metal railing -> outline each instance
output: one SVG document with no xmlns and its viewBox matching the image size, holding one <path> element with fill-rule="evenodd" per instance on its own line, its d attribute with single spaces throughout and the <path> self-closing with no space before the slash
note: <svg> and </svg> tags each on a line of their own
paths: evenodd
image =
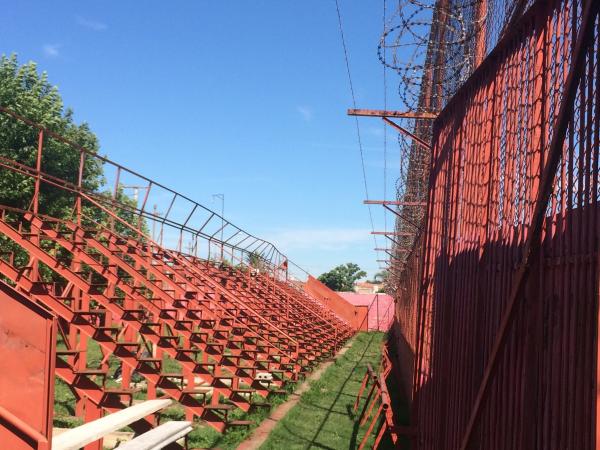
<svg viewBox="0 0 600 450">
<path fill-rule="evenodd" d="M 23 152 L 15 152 L 15 158 L 0 156 L 0 167 L 31 178 L 34 182 L 30 208 L 34 213 L 38 212 L 45 185 L 68 191 L 73 195 L 74 203 L 73 214 L 80 216 L 82 209 L 83 196 L 93 201 L 107 212 L 132 218 L 148 238 L 166 247 L 206 259 L 221 260 L 226 258 L 225 249 L 229 251 L 228 255 L 237 254 L 237 259 L 243 263 L 256 262 L 264 269 L 283 277 L 287 274 L 289 265 L 298 268 L 297 278 L 303 278 L 305 271 L 291 261 L 271 243 L 252 234 L 239 227 L 209 208 L 166 186 L 107 158 L 87 149 L 44 126 L 28 119 L 0 105 L 0 114 L 6 118 L 24 125 L 37 135 L 37 149 L 28 149 L 27 157 L 20 158 Z M 59 144 L 75 154 L 79 162 L 77 170 L 70 180 L 54 175 L 48 160 L 52 155 L 44 150 L 52 141 L 53 145 Z M 102 186 L 91 188 L 84 182 L 92 167 L 101 169 Z M 136 192 L 132 199 L 124 195 L 123 189 L 133 187 Z"/>
</svg>

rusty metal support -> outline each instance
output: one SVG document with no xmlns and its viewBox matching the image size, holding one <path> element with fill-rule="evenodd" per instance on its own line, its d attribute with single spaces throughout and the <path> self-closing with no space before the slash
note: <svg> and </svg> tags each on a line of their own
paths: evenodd
<svg viewBox="0 0 600 450">
<path fill-rule="evenodd" d="M 429 152 L 431 151 L 431 145 L 426 142 L 411 132 L 386 117 L 383 117 L 382 120 L 387 124 L 391 126 L 398 131 L 412 139 L 415 143 L 419 145 L 424 149 Z"/>
<path fill-rule="evenodd" d="M 365 204 L 384 205 L 406 206 L 420 206 L 424 207 L 428 204 L 425 202 L 416 202 L 398 201 L 376 200 L 366 200 L 362 203 Z"/>
<path fill-rule="evenodd" d="M 40 129 L 38 133 L 38 144 L 36 158 L 36 169 L 37 175 L 35 179 L 35 184 L 33 202 L 33 209 L 34 213 L 37 213 L 39 208 L 39 202 L 41 182 L 41 171 L 42 159 L 44 136 L 44 130 Z"/>
<path fill-rule="evenodd" d="M 387 205 L 383 205 L 384 208 L 392 213 L 397 216 L 397 218 L 401 220 L 410 225 L 418 231 L 421 230 L 422 226 L 417 224 L 413 221 L 409 219 L 401 212 L 392 208 L 391 208 Z"/>
<path fill-rule="evenodd" d="M 404 261 L 404 258 L 399 257 L 395 255 L 389 251 L 385 251 L 385 252 L 391 259 L 399 261 Z M 404 251 L 404 249 L 399 249 L 396 251 L 400 252 Z"/>
<path fill-rule="evenodd" d="M 411 435 L 413 430 L 405 427 L 401 427 L 396 425 L 386 382 L 391 370 L 391 364 L 385 352 L 382 352 L 382 358 L 379 372 L 374 371 L 370 364 L 368 364 L 353 406 L 354 412 L 357 412 L 361 403 L 364 403 L 360 413 L 355 421 L 361 426 L 369 422 L 369 424 L 357 449 L 363 449 L 375 430 L 375 439 L 372 449 L 378 449 L 383 436 L 386 432 L 389 433 L 393 445 L 397 443 L 400 435 Z M 378 430 L 376 427 L 381 418 L 383 419 Z"/>
<path fill-rule="evenodd" d="M 374 235 L 396 236 L 414 236 L 414 233 L 406 232 L 398 232 L 376 231 L 372 231 L 371 234 Z"/>
<path fill-rule="evenodd" d="M 434 119 L 438 116 L 432 113 L 407 111 L 406 112 L 398 111 L 384 110 L 362 109 L 348 109 L 346 113 L 350 116 L 382 117 L 404 118 L 413 119 Z"/>
</svg>

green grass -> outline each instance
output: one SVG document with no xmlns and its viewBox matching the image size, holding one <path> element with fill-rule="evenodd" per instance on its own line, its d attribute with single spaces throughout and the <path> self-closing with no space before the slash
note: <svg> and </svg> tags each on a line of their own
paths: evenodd
<svg viewBox="0 0 600 450">
<path fill-rule="evenodd" d="M 232 428 L 224 434 L 219 433 L 210 427 L 200 423 L 196 423 L 193 430 L 188 437 L 189 448 L 218 448 L 224 450 L 236 448 L 239 443 L 244 440 L 251 431 L 270 414 L 271 409 L 285 401 L 284 396 L 278 395 L 269 399 L 272 408 L 258 408 L 245 413 L 239 410 L 233 411 L 229 418 L 253 421 L 255 425 L 249 428 Z M 82 424 L 82 419 L 75 417 L 75 398 L 68 385 L 56 377 L 55 382 L 54 427 L 72 428 Z M 99 344 L 92 339 L 88 339 L 87 360 L 88 367 L 93 368 L 99 367 L 102 359 L 102 355 Z M 161 412 L 161 422 L 168 420 L 184 420 L 185 415 L 183 407 L 175 405 Z M 179 363 L 165 355 L 163 359 L 164 368 L 165 372 L 181 372 L 181 368 Z M 109 360 L 109 374 L 113 374 L 121 362 L 111 354 Z M 134 399 L 141 400 L 146 399 L 146 391 L 144 389 L 134 394 Z M 107 387 L 117 387 L 121 385 L 109 377 L 106 381 Z M 67 348 L 60 338 L 57 347 L 61 349 Z M 124 431 L 130 431 L 126 427 Z"/>
<path fill-rule="evenodd" d="M 368 362 L 375 368 L 379 366 L 381 344 L 384 337 L 384 333 L 360 333 L 354 339 L 348 351 L 331 365 L 318 381 L 312 382 L 310 390 L 303 394 L 300 401 L 276 427 L 262 449 L 306 449 L 311 448 L 334 449 L 355 449 L 364 433 L 364 429 L 358 429 L 355 423 L 356 418 L 352 407 Z M 224 450 L 234 449 L 270 414 L 273 409 L 286 400 L 285 396 L 276 396 L 268 400 L 272 408 L 257 408 L 247 413 L 237 410 L 230 415 L 232 419 L 252 420 L 255 425 L 249 428 L 233 428 L 222 434 L 201 423 L 196 423 L 188 438 L 189 448 L 218 448 Z M 68 386 L 57 378 L 55 386 L 55 411 L 54 426 L 71 427 L 81 424 L 81 420 L 74 417 L 75 399 Z M 88 344 L 88 366 L 97 367 L 101 360 L 101 353 L 97 343 L 90 340 Z M 168 420 L 182 420 L 185 412 L 181 406 L 175 405 L 162 412 L 161 422 Z M 177 362 L 165 357 L 165 365 L 171 372 L 179 372 L 180 368 Z M 111 355 L 109 362 L 111 375 L 118 365 L 118 361 Z M 393 400 L 397 388 L 393 383 L 388 387 Z M 140 399 L 145 398 L 145 392 L 139 392 L 134 396 Z M 116 382 L 109 378 L 108 384 L 117 386 Z M 390 448 L 385 441 L 380 448 Z M 399 405 L 402 417 L 405 410 Z"/>
<path fill-rule="evenodd" d="M 73 417 L 75 414 L 75 398 L 70 389 L 69 386 L 57 377 L 55 377 L 55 390 L 54 394 L 55 398 L 54 407 L 54 416 L 53 420 L 54 426 L 69 428 L 77 426 L 81 424 L 83 420 Z"/>
<path fill-rule="evenodd" d="M 188 443 L 190 448 L 217 448 L 223 450 L 233 450 L 266 418 L 270 415 L 271 411 L 286 400 L 285 396 L 280 395 L 269 398 L 268 402 L 271 404 L 271 408 L 267 408 L 263 407 L 255 409 L 251 409 L 247 414 L 239 410 L 233 411 L 230 415 L 230 419 L 248 420 L 253 421 L 254 425 L 248 428 L 231 428 L 223 434 L 220 434 L 213 429 L 205 425 L 197 424 L 194 429 L 188 436 Z"/>
<path fill-rule="evenodd" d="M 55 377 L 54 408 L 54 414 L 53 423 L 54 427 L 71 428 L 81 425 L 83 422 L 82 418 L 75 417 L 75 407 L 76 399 L 68 385 L 57 377 Z M 96 368 L 100 367 L 102 356 L 99 344 L 93 340 L 87 337 L 88 346 L 87 355 L 87 366 L 91 368 Z M 119 364 L 118 359 L 111 354 L 109 358 L 110 374 L 114 371 Z M 118 387 L 120 384 L 116 382 L 109 377 L 106 383 L 107 387 Z M 66 349 L 65 344 L 59 336 L 57 344 L 57 349 Z"/>
<path fill-rule="evenodd" d="M 384 333 L 360 333 L 355 338 L 350 349 L 330 366 L 320 379 L 312 383 L 309 391 L 302 395 L 299 402 L 273 430 L 260 450 L 291 449 L 356 449 L 364 434 L 366 426 L 359 429 L 353 409 L 353 405 L 368 363 L 377 369 L 381 355 L 381 344 L 384 337 Z M 380 448 L 392 448 L 390 442 L 383 442 Z"/>
</svg>

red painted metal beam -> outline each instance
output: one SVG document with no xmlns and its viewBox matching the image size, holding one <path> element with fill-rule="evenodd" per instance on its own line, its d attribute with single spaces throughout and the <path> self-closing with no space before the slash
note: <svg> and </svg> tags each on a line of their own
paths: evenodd
<svg viewBox="0 0 600 450">
<path fill-rule="evenodd" d="M 392 205 L 399 206 L 425 206 L 428 204 L 425 202 L 419 202 L 399 201 L 377 200 L 366 200 L 362 202 L 364 203 L 362 204 Z"/>
<path fill-rule="evenodd" d="M 412 139 L 413 141 L 429 152 L 431 151 L 431 145 L 426 142 L 411 132 L 386 117 L 383 117 L 382 120 L 389 125 L 396 129 L 396 130 Z"/>
<path fill-rule="evenodd" d="M 369 234 L 376 235 L 395 236 L 414 236 L 414 233 L 406 232 L 396 232 L 378 231 L 373 231 Z"/>
<path fill-rule="evenodd" d="M 423 112 L 421 113 L 410 111 L 403 112 L 401 111 L 384 110 L 362 109 L 348 109 L 347 114 L 351 116 L 381 117 L 407 118 L 410 119 L 436 119 L 436 114 Z"/>
</svg>

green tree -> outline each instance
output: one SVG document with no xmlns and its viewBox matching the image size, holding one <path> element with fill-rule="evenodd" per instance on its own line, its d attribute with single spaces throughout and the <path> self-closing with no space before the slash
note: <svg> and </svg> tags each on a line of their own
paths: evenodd
<svg viewBox="0 0 600 450">
<path fill-rule="evenodd" d="M 357 264 L 353 263 L 346 263 L 348 264 L 338 266 L 328 272 L 321 274 L 318 279 L 332 290 L 337 291 L 352 291 L 355 282 L 367 275 L 365 271 L 361 270 Z"/>
<path fill-rule="evenodd" d="M 93 152 L 97 151 L 99 147 L 98 141 L 86 123 L 78 125 L 74 123 L 72 110 L 65 107 L 56 87 L 51 85 L 45 72 L 39 74 L 35 63 L 31 61 L 19 67 L 16 55 L 8 57 L 3 55 L 0 60 L 0 105 L 48 129 Z M 35 169 L 38 143 L 38 134 L 36 129 L 5 114 L 0 114 L 0 156 Z M 46 173 L 75 184 L 77 180 L 80 158 L 79 153 L 67 144 L 47 136 L 44 141 L 42 164 L 42 170 Z M 29 208 L 33 195 L 35 182 L 33 178 L 5 169 L 0 169 L 0 204 L 23 209 Z M 75 196 L 61 189 L 42 183 L 40 194 L 40 212 L 60 218 L 65 217 L 72 211 Z M 98 159 L 88 158 L 84 166 L 83 187 L 88 190 L 94 191 L 99 189 L 103 182 L 102 166 Z"/>
<path fill-rule="evenodd" d="M 369 281 L 370 282 L 375 284 L 378 283 L 385 283 L 387 280 L 389 275 L 388 270 L 383 270 L 379 272 L 378 272 L 374 275 L 373 280 Z"/>
<path fill-rule="evenodd" d="M 246 263 L 250 266 L 261 271 L 265 271 L 268 267 L 264 258 L 259 254 L 255 252 L 252 252 L 246 255 Z"/>
<path fill-rule="evenodd" d="M 63 102 L 56 87 L 51 85 L 45 72 L 39 74 L 35 62 L 29 62 L 19 67 L 16 55 L 7 56 L 0 57 L 0 105 L 94 153 L 99 150 L 99 141 L 86 123 L 74 124 L 72 109 L 63 107 Z M 0 157 L 35 168 L 38 143 L 38 129 L 0 112 Z M 104 183 L 102 163 L 99 159 L 87 157 L 85 161 L 82 186 L 87 192 L 94 192 L 106 199 L 104 206 L 115 211 L 118 217 L 138 228 L 139 215 L 134 212 L 137 203 L 125 194 L 120 185 L 117 191 L 115 207 L 111 207 L 112 192 L 99 192 Z M 77 185 L 79 172 L 80 154 L 74 147 L 46 135 L 43 145 L 42 172 Z M 33 197 L 35 181 L 33 177 L 20 174 L 5 168 L 0 168 L 0 204 L 21 209 L 28 209 Z M 58 218 L 67 218 L 72 214 L 76 196 L 63 189 L 42 183 L 40 189 L 39 212 Z M 105 212 L 84 202 L 83 213 L 96 223 L 107 224 L 110 220 Z M 115 230 L 124 234 L 135 235 L 130 229 L 116 222 Z M 147 225 L 142 218 L 141 230 L 147 233 Z"/>
<path fill-rule="evenodd" d="M 117 220 L 112 219 L 106 211 L 100 209 L 96 206 L 86 206 L 84 202 L 83 214 L 89 219 L 89 224 L 93 226 L 98 224 L 106 226 L 110 225 L 114 231 L 124 236 L 139 237 L 138 233 L 131 228 L 139 230 L 145 235 L 149 235 L 149 229 L 146 220 L 138 214 L 136 200 L 128 196 L 124 193 L 123 186 L 119 184 L 113 203 L 113 192 L 102 192 L 95 198 L 98 200 L 105 200 L 99 202 L 103 207 L 114 212 L 118 217 L 131 226 L 130 227 Z"/>
<path fill-rule="evenodd" d="M 0 57 L 0 105 L 95 154 L 99 148 L 98 140 L 85 122 L 79 125 L 74 123 L 72 110 L 65 107 L 56 87 L 50 84 L 46 72 L 39 74 L 35 62 L 19 65 L 16 55 L 4 56 Z M 0 161 L 9 164 L 19 163 L 30 168 L 36 168 L 38 141 L 38 129 L 0 111 Z M 147 233 L 146 221 L 139 223 L 139 216 L 134 212 L 136 202 L 124 194 L 120 186 L 117 192 L 117 205 L 111 206 L 112 194 L 100 191 L 104 183 L 102 162 L 98 159 L 87 157 L 85 161 L 82 183 L 83 190 L 95 193 L 106 200 L 105 207 L 113 210 L 125 221 Z M 44 173 L 77 185 L 81 154 L 69 144 L 53 138 L 46 133 L 43 143 L 42 164 L 41 169 Z M 0 167 L 0 205 L 26 210 L 30 208 L 34 193 L 35 179 L 4 167 Z M 39 212 L 56 218 L 69 219 L 73 212 L 76 199 L 75 193 L 41 182 L 39 204 Z M 132 230 L 120 223 L 111 222 L 106 212 L 83 201 L 83 213 L 91 221 L 105 225 L 113 223 L 116 231 L 126 235 L 138 236 Z M 0 248 L 5 251 L 14 251 L 17 265 L 24 265 L 28 257 L 21 249 L 4 236 L 0 236 Z"/>
</svg>

